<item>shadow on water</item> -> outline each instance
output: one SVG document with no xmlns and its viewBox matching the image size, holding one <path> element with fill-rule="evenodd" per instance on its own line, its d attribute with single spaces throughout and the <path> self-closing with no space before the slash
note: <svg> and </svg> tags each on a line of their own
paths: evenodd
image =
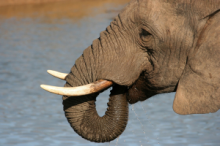
<svg viewBox="0 0 220 146">
<path fill-rule="evenodd" d="M 95 38 L 99 38 L 99 33 L 107 27 L 111 21 L 124 6 L 127 1 L 106 0 L 105 2 L 98 0 L 93 1 L 93 3 L 89 0 L 80 1 L 76 0 L 69 3 L 53 3 L 34 5 L 16 6 L 7 6 L 0 8 L 0 111 L 0 145 L 6 146 L 40 146 L 45 145 L 50 146 L 69 145 L 110 145 L 147 146 L 154 145 L 158 146 L 163 145 L 172 146 L 187 145 L 191 146 L 202 145 L 206 145 L 213 146 L 220 145 L 220 111 L 210 114 L 181 116 L 173 112 L 172 108 L 172 104 L 174 97 L 174 93 L 157 95 L 143 102 L 130 107 L 129 121 L 125 132 L 117 139 L 109 143 L 96 144 L 83 139 L 72 130 L 64 116 L 61 96 L 48 93 L 38 86 L 43 83 L 60 86 L 62 86 L 65 82 L 51 76 L 46 73 L 47 68 L 68 73 L 77 58 L 82 54 L 83 50 L 89 46 Z M 99 115 L 103 115 L 107 106 L 109 91 L 103 93 L 98 97 L 97 106 Z"/>
</svg>

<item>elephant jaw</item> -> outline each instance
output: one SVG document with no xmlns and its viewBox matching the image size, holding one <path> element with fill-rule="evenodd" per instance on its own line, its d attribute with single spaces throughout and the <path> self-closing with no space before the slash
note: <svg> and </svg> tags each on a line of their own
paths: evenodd
<svg viewBox="0 0 220 146">
<path fill-rule="evenodd" d="M 47 85 L 42 84 L 41 87 L 43 89 L 49 92 L 60 95 L 71 96 L 79 96 L 86 95 L 99 92 L 104 90 L 108 88 L 113 85 L 113 82 L 105 80 L 99 80 L 93 83 L 81 86 L 75 87 L 59 87 Z M 46 71 L 53 76 L 58 78 L 61 79 L 65 80 L 65 79 L 68 74 L 62 73 L 56 71 L 50 70 Z"/>
</svg>

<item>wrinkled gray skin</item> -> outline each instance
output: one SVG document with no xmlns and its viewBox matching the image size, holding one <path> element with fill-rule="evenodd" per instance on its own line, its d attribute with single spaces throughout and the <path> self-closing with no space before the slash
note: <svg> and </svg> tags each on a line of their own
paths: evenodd
<svg viewBox="0 0 220 146">
<path fill-rule="evenodd" d="M 95 108 L 95 101 L 98 93 L 86 96 L 74 97 L 69 97 L 63 96 L 63 102 L 65 114 L 70 124 L 79 135 L 91 141 L 100 142 L 110 141 L 118 137 L 124 130 L 126 126 L 128 117 L 128 103 L 134 103 L 145 100 L 150 97 L 156 94 L 176 91 L 176 94 L 173 105 L 173 110 L 179 114 L 199 114 L 216 112 L 220 107 L 220 10 L 220 1 L 216 0 L 132 0 L 128 5 L 111 23 L 105 31 L 101 32 L 100 37 L 93 42 L 76 61 L 69 74 L 66 79 L 67 82 L 65 86 L 75 86 L 84 85 L 102 79 L 113 81 L 114 85 L 113 89 L 111 93 L 106 113 L 103 117 L 99 117 Z"/>
</svg>

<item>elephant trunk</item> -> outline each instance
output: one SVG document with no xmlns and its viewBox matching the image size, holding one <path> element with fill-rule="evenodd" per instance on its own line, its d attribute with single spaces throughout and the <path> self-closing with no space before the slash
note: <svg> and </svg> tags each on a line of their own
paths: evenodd
<svg viewBox="0 0 220 146">
<path fill-rule="evenodd" d="M 76 61 L 70 72 L 66 78 L 66 82 L 65 87 L 74 87 L 89 84 L 101 79 L 111 81 L 115 84 L 111 92 L 107 111 L 103 117 L 99 117 L 95 107 L 95 103 L 98 93 L 96 93 L 84 96 L 72 97 L 63 96 L 63 102 L 65 114 L 72 128 L 82 137 L 91 141 L 98 142 L 105 142 L 113 140 L 119 136 L 124 130 L 126 126 L 128 118 L 128 103 L 126 98 L 128 87 L 134 83 L 138 78 L 143 67 L 143 63 L 146 59 L 146 57 L 142 57 L 142 52 L 134 53 L 138 51 L 132 50 L 133 46 L 127 45 L 123 38 L 131 35 L 127 35 L 126 29 L 121 29 L 127 21 L 127 17 L 120 16 L 128 14 L 125 12 L 116 17 L 106 29 L 106 30 L 100 33 L 100 38 L 94 40 L 92 45 L 85 49 L 82 55 Z M 132 4 L 128 10 L 132 9 Z M 132 67 L 133 71 L 129 71 Z M 136 58 L 139 60 L 136 62 Z"/>
<path fill-rule="evenodd" d="M 115 84 L 111 92 L 106 113 L 102 118 L 97 113 L 95 105 L 96 98 L 98 95 L 98 93 L 82 96 L 73 97 L 63 96 L 63 102 L 65 114 L 70 124 L 74 131 L 84 138 L 91 141 L 96 142 L 107 142 L 113 140 L 119 136 L 124 130 L 126 126 L 128 118 L 128 103 L 126 97 L 127 87 Z M 109 80 L 115 82 L 112 78 L 116 78 L 118 76 L 113 69 L 119 70 L 118 68 L 120 64 L 110 64 L 110 62 L 114 61 L 115 47 L 116 43 L 113 43 L 115 35 L 111 35 L 109 30 L 102 33 L 100 38 L 95 40 L 91 46 L 84 50 L 83 55 L 76 60 L 75 64 L 66 78 L 66 82 L 65 87 L 74 87 L 89 84 L 98 80 L 102 79 Z M 111 39 L 107 38 L 111 36 Z"/>
</svg>

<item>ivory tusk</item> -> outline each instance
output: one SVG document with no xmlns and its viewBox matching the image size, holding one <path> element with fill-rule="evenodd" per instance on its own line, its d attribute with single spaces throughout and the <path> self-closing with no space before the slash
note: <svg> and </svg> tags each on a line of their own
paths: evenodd
<svg viewBox="0 0 220 146">
<path fill-rule="evenodd" d="M 65 79 L 68 74 L 64 73 L 62 73 L 55 71 L 51 70 L 47 70 L 48 73 L 53 76 L 60 79 L 65 80 Z"/>
<path fill-rule="evenodd" d="M 82 86 L 74 87 L 59 87 L 47 85 L 42 84 L 41 86 L 40 84 L 40 87 L 49 92 L 60 95 L 73 96 L 78 96 L 87 95 L 93 93 L 99 92 L 109 87 L 113 84 L 111 81 L 104 80 L 101 80 L 97 81 L 93 83 Z"/>
</svg>

